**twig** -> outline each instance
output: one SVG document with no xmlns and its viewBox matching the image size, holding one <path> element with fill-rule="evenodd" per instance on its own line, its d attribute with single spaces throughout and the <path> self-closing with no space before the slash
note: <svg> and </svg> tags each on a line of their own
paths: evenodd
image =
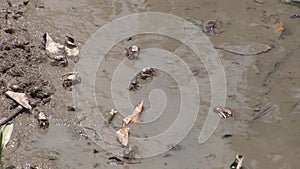
<svg viewBox="0 0 300 169">
<path fill-rule="evenodd" d="M 253 121 L 254 121 L 262 117 L 270 112 L 271 112 L 271 109 L 272 111 L 275 107 L 273 106 L 275 105 L 271 106 L 267 108 L 253 117 L 252 120 Z"/>
</svg>

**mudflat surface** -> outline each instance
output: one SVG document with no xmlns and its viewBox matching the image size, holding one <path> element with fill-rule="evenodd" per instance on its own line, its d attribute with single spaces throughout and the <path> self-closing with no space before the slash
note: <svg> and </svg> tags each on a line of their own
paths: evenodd
<svg viewBox="0 0 300 169">
<path fill-rule="evenodd" d="M 288 4 L 277 1 L 264 1 L 170 0 L 163 1 L 155 0 L 140 1 L 136 0 L 91 0 L 87 1 L 83 0 L 52 0 L 8 1 L 2 0 L 0 4 L 1 8 L 0 32 L 0 118 L 5 118 L 15 110 L 16 104 L 3 94 L 8 90 L 26 93 L 33 107 L 32 113 L 24 112 L 13 119 L 14 130 L 10 141 L 3 151 L 2 168 L 13 166 L 20 168 L 78 169 L 83 168 L 144 168 L 189 169 L 200 168 L 225 169 L 229 167 L 238 152 L 245 156 L 243 166 L 248 169 L 297 169 L 300 164 L 300 126 L 298 122 L 300 118 L 300 84 L 299 59 L 300 47 L 299 43 L 300 33 L 299 18 L 290 18 L 295 14 L 299 14 L 299 5 L 295 3 Z M 107 160 L 111 155 L 86 136 L 75 111 L 68 111 L 68 106 L 74 106 L 72 91 L 63 88 L 61 75 L 74 70 L 76 64 L 70 60 L 67 67 L 51 66 L 49 55 L 42 43 L 42 35 L 47 32 L 58 42 L 63 43 L 65 35 L 72 35 L 81 49 L 91 35 L 106 24 L 117 18 L 134 13 L 147 11 L 169 13 L 199 23 L 204 23 L 208 20 L 218 19 L 222 25 L 222 31 L 215 35 L 207 35 L 213 45 L 228 44 L 241 46 L 252 43 L 272 44 L 273 48 L 267 52 L 248 56 L 244 56 L 227 52 L 221 49 L 217 50 L 225 69 L 227 88 L 227 98 L 226 105 L 236 114 L 235 118 L 222 120 L 211 138 L 205 144 L 199 144 L 198 137 L 209 107 L 211 96 L 210 81 L 205 67 L 193 52 L 176 40 L 158 35 L 135 35 L 132 40 L 142 48 L 161 48 L 174 53 L 182 58 L 189 67 L 200 72 L 195 78 L 200 87 L 200 109 L 194 127 L 183 140 L 171 150 L 161 155 L 143 159 L 136 159 L 140 163 L 115 166 L 108 164 Z M 151 106 L 148 97 L 150 91 L 157 88 L 165 92 L 168 102 L 165 113 L 159 118 L 148 124 L 141 124 L 133 128 L 133 135 L 137 137 L 147 137 L 156 135 L 169 127 L 175 119 L 178 112 L 180 100 L 180 91 L 176 88 L 177 82 L 165 72 L 159 72 L 153 80 L 142 83 L 143 88 L 135 92 L 130 92 L 130 98 L 133 104 L 144 98 L 146 107 Z M 105 61 L 97 72 L 96 85 L 97 100 L 102 114 L 114 107 L 110 94 L 110 81 L 117 65 L 123 58 L 123 49 L 130 44 L 126 39 L 114 47 L 105 57 Z M 39 128 L 36 116 L 42 110 L 48 117 L 51 125 L 46 129 Z M 277 31 L 275 23 L 284 22 L 284 32 Z M 112 124 L 116 128 L 120 127 L 121 116 L 117 116 Z M 233 134 L 232 138 L 222 139 L 224 134 Z M 270 107 L 270 111 L 262 116 L 257 116 Z M 115 139 L 110 142 L 119 144 Z"/>
</svg>

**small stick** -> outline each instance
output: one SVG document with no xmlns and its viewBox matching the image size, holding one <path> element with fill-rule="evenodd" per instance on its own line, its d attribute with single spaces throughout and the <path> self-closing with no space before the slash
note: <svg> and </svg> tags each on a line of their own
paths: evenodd
<svg viewBox="0 0 300 169">
<path fill-rule="evenodd" d="M 274 106 L 271 106 L 267 108 L 253 117 L 252 120 L 253 121 L 254 121 L 269 113 L 270 111 L 274 109 Z"/>
</svg>

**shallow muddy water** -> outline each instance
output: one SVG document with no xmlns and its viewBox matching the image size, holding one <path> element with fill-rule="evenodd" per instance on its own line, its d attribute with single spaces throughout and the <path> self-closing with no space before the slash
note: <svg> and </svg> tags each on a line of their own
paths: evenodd
<svg viewBox="0 0 300 169">
<path fill-rule="evenodd" d="M 299 46 L 300 30 L 300 19 L 291 19 L 291 15 L 299 13 L 299 8 L 294 4 L 286 4 L 279 1 L 270 1 L 266 0 L 262 2 L 244 0 L 240 1 L 228 0 L 224 1 L 210 0 L 100 0 L 31 0 L 29 4 L 23 20 L 28 26 L 35 42 L 39 43 L 43 34 L 47 32 L 57 41 L 62 42 L 65 35 L 70 33 L 79 43 L 79 47 L 83 48 L 85 42 L 99 29 L 106 24 L 120 17 L 139 12 L 159 12 L 171 14 L 199 23 L 216 19 L 221 20 L 223 32 L 216 35 L 207 35 L 212 45 L 218 45 L 224 43 L 240 45 L 252 42 L 275 45 L 269 52 L 250 56 L 243 56 L 226 52 L 222 50 L 217 50 L 225 71 L 227 88 L 226 105 L 235 113 L 235 118 L 222 120 L 213 134 L 206 143 L 200 144 L 198 138 L 206 118 L 211 102 L 211 85 L 208 73 L 203 63 L 189 47 L 174 39 L 160 35 L 146 34 L 133 36 L 131 41 L 124 40 L 114 46 L 105 56 L 102 63 L 98 67 L 95 78 L 95 92 L 97 104 L 96 111 L 83 110 L 79 103 L 77 112 L 67 111 L 67 106 L 73 105 L 73 93 L 63 88 L 61 84 L 61 75 L 75 69 L 75 64 L 71 61 L 67 68 L 50 67 L 49 60 L 38 65 L 39 72 L 46 77 L 55 90 L 51 97 L 51 101 L 40 108 L 49 115 L 50 125 L 48 129 L 44 130 L 34 127 L 34 121 L 32 116 L 24 114 L 20 116 L 27 119 L 28 126 L 22 127 L 22 120 L 18 124 L 10 144 L 4 151 L 4 166 L 14 165 L 25 168 L 29 166 L 41 166 L 45 168 L 68 168 L 72 169 L 91 168 L 120 168 L 129 169 L 142 168 L 191 169 L 200 168 L 223 169 L 229 168 L 237 153 L 245 155 L 243 166 L 247 169 L 298 169 L 300 164 L 300 97 Z M 119 65 L 124 59 L 124 48 L 133 44 L 138 45 L 144 52 L 148 48 L 159 48 L 179 56 L 191 70 L 179 79 L 194 78 L 199 88 L 199 100 L 195 99 L 199 107 L 198 115 L 192 128 L 185 138 L 177 145 L 172 145 L 172 138 L 163 141 L 170 142 L 172 149 L 162 154 L 147 158 L 135 159 L 138 163 L 118 166 L 108 165 L 107 160 L 112 154 L 106 151 L 85 134 L 84 127 L 87 123 L 90 128 L 96 127 L 98 134 L 114 131 L 104 128 L 98 118 L 115 107 L 112 97 L 111 84 L 115 72 Z M 140 100 L 145 100 L 145 113 L 141 117 L 141 123 L 131 127 L 131 136 L 142 138 L 154 136 L 168 129 L 179 114 L 181 97 L 178 82 L 173 76 L 163 71 L 158 71 L 156 76 L 152 80 L 141 81 L 141 88 L 136 91 L 129 91 L 128 96 L 131 104 L 113 119 L 112 126 L 114 130 L 121 127 L 122 116 L 128 115 Z M 273 24 L 282 20 L 286 29 L 281 33 L 274 31 Z M 106 133 L 108 137 L 102 137 L 104 142 L 120 145 L 112 135 Z M 127 67 L 134 69 L 139 60 L 126 61 Z M 270 112 L 254 120 L 252 119 L 269 107 L 273 108 Z M 166 60 L 168 65 L 181 65 L 175 60 Z M 234 135 L 230 138 L 222 139 L 224 134 Z M 200 73 L 196 76 L 192 76 L 192 69 Z M 127 96 L 123 93 L 116 93 L 123 97 Z M 168 100 L 165 107 L 163 102 L 164 99 Z M 98 130 L 99 126 L 103 128 L 103 132 Z M 141 54 L 140 60 L 145 56 Z"/>
</svg>

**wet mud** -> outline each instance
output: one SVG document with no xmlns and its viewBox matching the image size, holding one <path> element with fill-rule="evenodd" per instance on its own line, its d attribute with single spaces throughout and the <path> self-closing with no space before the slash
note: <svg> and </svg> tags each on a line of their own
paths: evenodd
<svg viewBox="0 0 300 169">
<path fill-rule="evenodd" d="M 299 42 L 300 32 L 299 25 L 300 19 L 291 16 L 299 13 L 299 3 L 285 3 L 278 1 L 228 1 L 170 0 L 163 1 L 155 0 L 114 0 L 92 1 L 77 0 L 73 1 L 43 0 L 2 0 L 0 4 L 1 8 L 0 23 L 1 32 L 0 37 L 0 118 L 8 117 L 18 105 L 4 94 L 7 90 L 25 93 L 34 109 L 30 112 L 25 111 L 12 120 L 14 128 L 11 140 L 3 151 L 2 168 L 12 167 L 21 168 L 77 169 L 82 168 L 149 168 L 184 169 L 205 168 L 224 169 L 229 168 L 237 153 L 244 155 L 244 169 L 297 169 L 300 164 L 300 101 Z M 190 75 L 194 75 L 200 90 L 200 109 L 195 124 L 183 141 L 176 145 L 169 144 L 170 150 L 164 154 L 131 162 L 126 159 L 122 162 L 118 161 L 91 140 L 80 125 L 82 119 L 77 119 L 77 111 L 83 111 L 73 103 L 72 92 L 73 86 L 67 89 L 63 88 L 61 75 L 73 71 L 76 63 L 70 60 L 68 66 L 51 66 L 51 59 L 42 42 L 43 36 L 47 31 L 56 42 L 63 43 L 65 35 L 72 35 L 78 43 L 78 47 L 82 48 L 87 39 L 96 31 L 107 23 L 121 16 L 144 11 L 162 12 L 176 15 L 186 19 L 199 26 L 211 21 L 219 21 L 214 33 L 209 31 L 207 35 L 214 46 L 226 43 L 230 45 L 241 46 L 251 43 L 272 44 L 272 49 L 252 55 L 241 55 L 216 48 L 225 69 L 227 88 L 227 97 L 226 106 L 234 112 L 235 118 L 222 119 L 216 131 L 206 143 L 199 144 L 198 137 L 208 112 L 211 96 L 210 81 L 205 67 L 201 61 L 188 47 L 175 40 L 164 36 L 147 34 L 134 36 L 131 41 L 124 40 L 111 49 L 97 72 L 96 85 L 96 95 L 99 106 L 99 116 L 114 107 L 110 91 L 110 81 L 117 66 L 124 58 L 124 48 L 134 44 L 139 45 L 141 49 L 158 47 L 179 55 L 191 69 Z M 164 114 L 142 115 L 140 120 L 152 120 L 150 124 L 142 123 L 133 127 L 132 135 L 136 137 L 148 137 L 159 134 L 168 128 L 177 117 L 180 92 L 173 77 L 160 70 L 151 80 L 142 81 L 138 90 L 128 92 L 133 104 L 145 99 L 145 112 L 152 104 L 149 99 L 149 94 L 154 88 L 165 92 L 168 102 Z M 45 113 L 50 123 L 49 128 L 40 128 L 37 116 L 40 112 Z M 111 125 L 115 130 L 121 127 L 122 116 L 118 114 L 113 120 Z M 111 136 L 106 136 L 107 142 L 120 146 L 117 140 Z M 280 31 L 281 27 L 277 25 L 281 20 L 284 24 L 284 30 Z M 129 108 L 128 113 L 133 110 Z"/>
</svg>

